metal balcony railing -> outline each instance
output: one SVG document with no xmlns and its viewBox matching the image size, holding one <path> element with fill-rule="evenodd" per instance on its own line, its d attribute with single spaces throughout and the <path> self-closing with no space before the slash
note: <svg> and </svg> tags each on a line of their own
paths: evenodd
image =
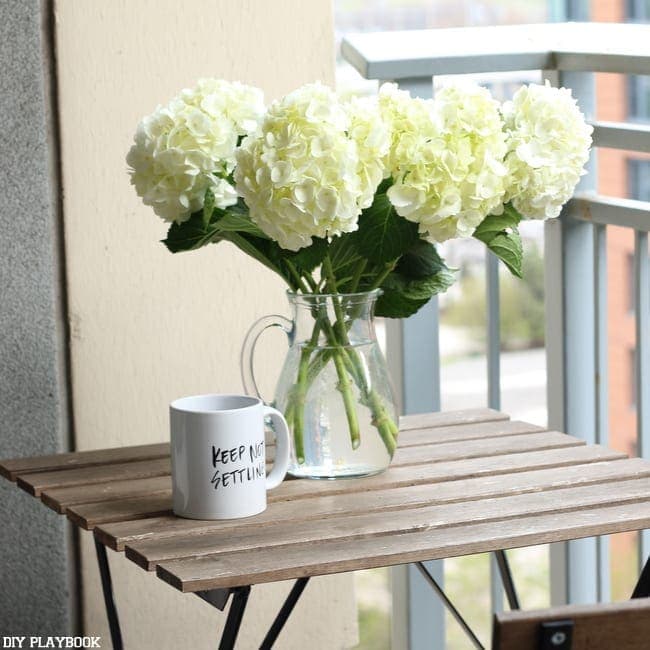
<svg viewBox="0 0 650 650">
<path fill-rule="evenodd" d="M 639 455 L 650 456 L 650 262 L 648 254 L 648 232 L 650 228 L 650 203 L 598 195 L 596 178 L 597 148 L 602 147 L 650 153 L 650 126 L 633 123 L 593 122 L 596 108 L 593 72 L 613 72 L 627 75 L 650 74 L 650 25 L 591 23 L 554 23 L 542 25 L 486 27 L 347 35 L 342 44 L 342 54 L 365 78 L 396 82 L 416 96 L 432 97 L 434 76 L 538 70 L 554 85 L 571 87 L 581 107 L 594 126 L 594 154 L 575 198 L 569 202 L 560 218 L 545 223 L 546 332 L 549 426 L 597 443 L 608 443 L 607 225 L 623 226 L 634 230 L 634 304 L 636 339 L 636 382 L 637 448 Z M 436 299 L 411 319 L 389 325 L 387 349 L 405 413 L 440 409 L 440 383 L 438 306 Z M 553 602 L 592 602 L 609 598 L 609 563 L 607 539 L 578 540 L 551 550 Z M 500 406 L 499 287 L 497 259 L 488 254 L 486 263 L 487 309 L 487 404 L 495 408 Z M 417 613 L 423 606 L 415 587 L 410 587 L 411 618 L 419 616 L 423 631 L 411 629 L 410 638 L 399 647 L 432 647 L 428 632 L 440 625 L 439 615 Z M 642 532 L 639 555 L 645 559 L 650 552 L 650 534 Z M 493 586 L 493 600 L 499 600 L 498 589 Z"/>
</svg>

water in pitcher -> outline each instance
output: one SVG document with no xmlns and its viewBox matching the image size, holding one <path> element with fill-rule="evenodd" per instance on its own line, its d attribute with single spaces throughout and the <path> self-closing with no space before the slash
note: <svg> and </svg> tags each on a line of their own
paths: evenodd
<svg viewBox="0 0 650 650">
<path fill-rule="evenodd" d="M 356 382 L 351 382 L 359 434 L 359 445 L 353 444 L 349 421 L 340 387 L 340 381 L 334 361 L 330 359 L 310 383 L 305 396 L 302 429 L 298 431 L 294 420 L 289 422 L 293 437 L 302 435 L 305 462 L 299 462 L 296 453 L 297 446 L 294 441 L 289 473 L 297 477 L 322 478 L 337 478 L 370 475 L 383 471 L 389 464 L 391 457 L 373 421 L 373 413 Z M 355 354 L 364 373 L 364 388 L 374 390 L 385 404 L 388 415 L 397 423 L 397 415 L 384 359 L 375 339 L 345 346 L 349 354 Z M 278 383 L 275 403 L 277 408 L 284 412 L 287 407 L 288 396 L 295 385 L 304 344 L 294 344 L 288 354 Z M 325 350 L 328 346 L 321 346 L 312 352 L 311 358 Z"/>
</svg>

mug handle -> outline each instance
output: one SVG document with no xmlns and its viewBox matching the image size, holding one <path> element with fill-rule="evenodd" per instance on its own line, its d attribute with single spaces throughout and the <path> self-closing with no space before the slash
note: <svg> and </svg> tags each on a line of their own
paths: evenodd
<svg viewBox="0 0 650 650">
<path fill-rule="evenodd" d="M 255 349 L 258 339 L 265 330 L 271 327 L 279 327 L 290 337 L 293 330 L 293 325 L 292 321 L 280 315 L 268 315 L 259 319 L 251 326 L 246 335 L 242 347 L 240 355 L 240 366 L 242 382 L 246 394 L 255 396 L 265 401 L 260 394 L 254 375 L 253 361 Z"/>
<path fill-rule="evenodd" d="M 283 480 L 287 472 L 290 458 L 290 444 L 289 429 L 286 421 L 283 415 L 277 410 L 271 407 L 264 405 L 264 417 L 270 417 L 274 426 L 274 430 L 276 439 L 276 452 L 273 467 L 266 479 L 266 489 L 269 490 L 278 486 Z"/>
</svg>

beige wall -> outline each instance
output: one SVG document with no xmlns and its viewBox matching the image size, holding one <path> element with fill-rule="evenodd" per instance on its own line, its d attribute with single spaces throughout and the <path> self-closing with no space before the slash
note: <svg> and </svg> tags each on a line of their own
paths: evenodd
<svg viewBox="0 0 650 650">
<path fill-rule="evenodd" d="M 330 0 L 185 0 L 55 0 L 63 169 L 65 236 L 72 343 L 73 403 L 77 449 L 160 441 L 167 437 L 167 403 L 174 397 L 208 391 L 241 391 L 237 356 L 244 332 L 256 317 L 279 310 L 285 312 L 283 286 L 272 275 L 226 244 L 172 257 L 159 242 L 166 228 L 137 198 L 129 184 L 124 158 L 139 118 L 201 76 L 220 76 L 260 85 L 270 99 L 314 78 L 332 83 L 334 52 Z M 180 594 L 120 556 L 111 553 L 116 595 L 127 648 L 214 648 L 223 615 L 193 596 Z M 281 648 L 340 648 L 354 644 L 356 625 L 350 576 L 334 576 L 311 583 L 299 608 L 301 616 L 288 623 Z M 256 648 L 289 583 L 255 588 L 241 639 L 241 648 Z M 86 533 L 82 545 L 85 632 L 103 635 L 108 648 L 108 635 L 90 537 Z M 281 346 L 271 346 L 259 364 L 267 387 L 272 384 Z"/>
</svg>

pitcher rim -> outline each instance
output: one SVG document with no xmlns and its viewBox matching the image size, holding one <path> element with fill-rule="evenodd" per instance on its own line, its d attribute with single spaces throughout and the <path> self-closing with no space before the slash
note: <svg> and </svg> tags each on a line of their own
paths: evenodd
<svg viewBox="0 0 650 650">
<path fill-rule="evenodd" d="M 304 298 L 308 299 L 341 297 L 348 298 L 371 298 L 369 297 L 377 298 L 384 293 L 380 287 L 369 291 L 361 291 L 349 293 L 340 292 L 334 293 L 306 293 L 290 290 L 286 290 L 286 294 L 289 299 L 294 298 Z"/>
</svg>

